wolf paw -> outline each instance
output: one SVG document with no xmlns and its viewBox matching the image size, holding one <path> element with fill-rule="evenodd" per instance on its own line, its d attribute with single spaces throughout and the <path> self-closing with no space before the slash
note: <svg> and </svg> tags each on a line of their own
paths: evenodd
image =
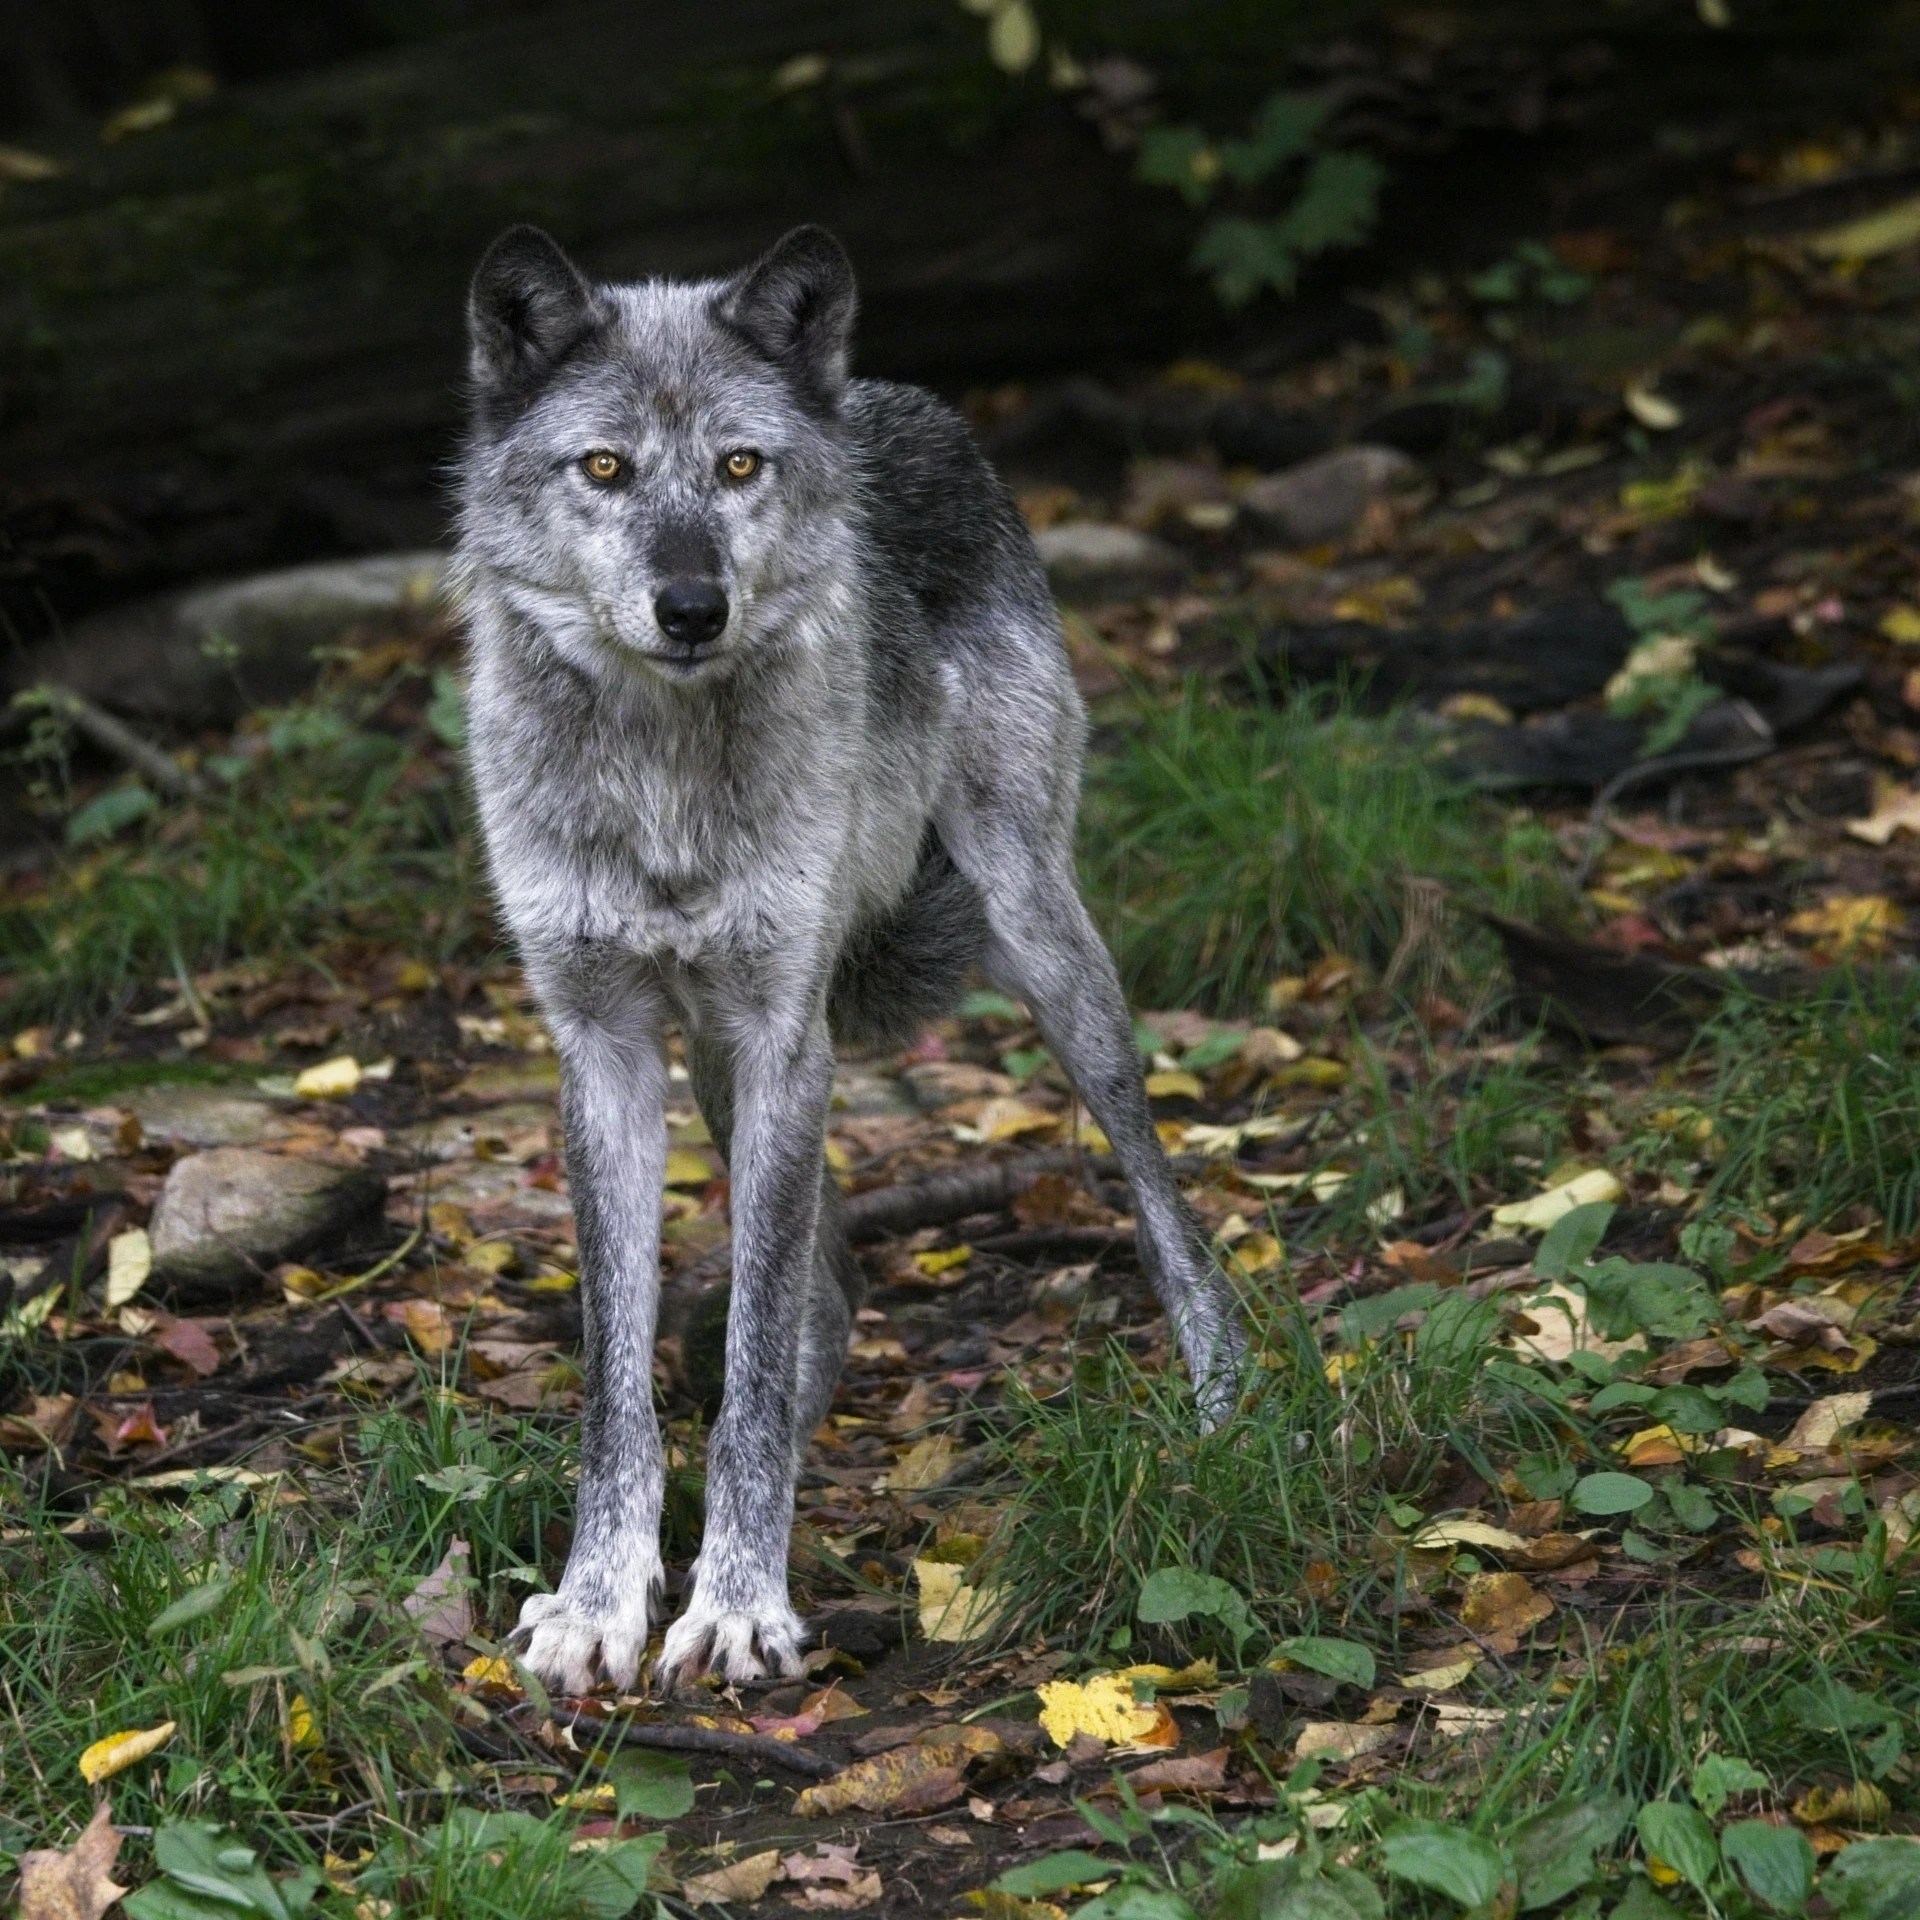
<svg viewBox="0 0 1920 1920">
<path fill-rule="evenodd" d="M 655 1673 L 655 1683 L 665 1691 L 692 1681 L 705 1671 L 716 1670 L 730 1683 L 750 1682 L 774 1675 L 791 1678 L 802 1671 L 801 1650 L 806 1631 L 785 1598 L 747 1610 L 704 1605 L 697 1590 L 686 1612 L 669 1627 Z"/>
<path fill-rule="evenodd" d="M 530 1596 L 524 1603 L 514 1638 L 526 1638 L 521 1663 L 541 1680 L 571 1695 L 589 1693 L 604 1678 L 624 1693 L 634 1688 L 648 1640 L 648 1588 L 642 1583 L 638 1600 L 603 1613 L 571 1601 L 563 1592 Z"/>
</svg>

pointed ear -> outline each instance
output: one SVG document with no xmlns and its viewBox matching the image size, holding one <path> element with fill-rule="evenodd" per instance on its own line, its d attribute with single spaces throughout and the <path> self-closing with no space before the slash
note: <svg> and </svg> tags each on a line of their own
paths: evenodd
<svg viewBox="0 0 1920 1920">
<path fill-rule="evenodd" d="M 802 392 L 830 411 L 837 406 L 846 380 L 857 297 L 851 263 L 839 242 L 822 227 L 809 225 L 791 231 L 763 256 L 726 285 L 719 298 L 719 317 L 791 376 Z"/>
<path fill-rule="evenodd" d="M 490 247 L 473 277 L 468 303 L 471 378 L 482 394 L 525 387 L 537 380 L 600 319 L 600 310 L 591 285 L 548 233 L 525 224 L 508 229 Z"/>
</svg>

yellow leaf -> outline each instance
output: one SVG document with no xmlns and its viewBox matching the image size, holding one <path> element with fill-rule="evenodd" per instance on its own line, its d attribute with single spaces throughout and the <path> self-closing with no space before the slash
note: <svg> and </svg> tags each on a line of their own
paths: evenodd
<svg viewBox="0 0 1920 1920">
<path fill-rule="evenodd" d="M 1858 1391 L 1819 1397 L 1800 1414 L 1783 1445 L 1797 1453 L 1823 1453 L 1842 1432 L 1865 1418 L 1870 1409 L 1873 1395 L 1869 1392 Z"/>
<path fill-rule="evenodd" d="M 1888 784 L 1877 793 L 1873 812 L 1865 818 L 1848 821 L 1846 831 L 1853 837 L 1876 846 L 1886 846 L 1896 832 L 1903 831 L 1920 834 L 1920 792 Z"/>
<path fill-rule="evenodd" d="M 669 1187 L 704 1187 L 714 1179 L 714 1170 L 701 1154 L 682 1147 L 674 1147 L 669 1150 L 666 1161 L 665 1184 Z"/>
<path fill-rule="evenodd" d="M 1145 1090 L 1150 1098 L 1182 1097 L 1198 1101 L 1204 1096 L 1204 1088 L 1198 1076 L 1191 1072 L 1177 1069 L 1166 1069 L 1149 1073 L 1145 1078 Z"/>
<path fill-rule="evenodd" d="M 854 1763 L 826 1781 L 802 1791 L 793 1809 L 803 1817 L 831 1816 L 855 1808 L 868 1812 L 896 1811 L 902 1813 L 932 1811 L 965 1795 L 964 1770 L 973 1759 L 996 1756 L 1005 1750 L 999 1738 L 984 1728 L 957 1725 L 933 1729 L 908 1745 Z"/>
<path fill-rule="evenodd" d="M 1163 1691 L 1213 1688 L 1218 1678 L 1217 1663 L 1204 1657 L 1178 1670 L 1154 1663 L 1136 1664 L 1121 1670 L 1116 1677 L 1124 1681 L 1149 1681 Z"/>
<path fill-rule="evenodd" d="M 1878 630 L 1884 637 L 1901 645 L 1920 645 L 1920 610 L 1909 604 L 1901 603 L 1890 609 L 1878 623 Z"/>
<path fill-rule="evenodd" d="M 1518 1635 L 1553 1614 L 1556 1606 L 1549 1596 L 1537 1590 L 1523 1574 L 1511 1572 L 1475 1575 L 1468 1581 L 1458 1617 L 1472 1631 L 1490 1635 Z"/>
<path fill-rule="evenodd" d="M 1041 45 L 1040 28 L 1027 0 L 1000 0 L 991 17 L 988 32 L 988 50 L 993 63 L 1007 73 L 1023 73 L 1037 58 Z"/>
<path fill-rule="evenodd" d="M 1913 197 L 1860 218 L 1816 233 L 1808 242 L 1809 250 L 1819 257 L 1838 260 L 1862 261 L 1920 243 L 1920 197 Z"/>
<path fill-rule="evenodd" d="M 1423 602 L 1424 594 L 1418 583 L 1409 577 L 1397 576 L 1354 589 L 1340 596 L 1331 609 L 1334 618 L 1381 626 L 1404 625 L 1404 616 Z"/>
<path fill-rule="evenodd" d="M 1891 1812 L 1891 1801 L 1885 1790 L 1870 1782 L 1857 1781 L 1831 1788 L 1815 1784 L 1791 1806 L 1792 1819 L 1803 1825 L 1831 1825 L 1858 1828 L 1877 1828 L 1885 1824 Z"/>
<path fill-rule="evenodd" d="M 1786 922 L 1789 931 L 1813 938 L 1817 950 L 1837 957 L 1878 951 L 1885 946 L 1890 935 L 1902 925 L 1904 917 L 1899 907 L 1885 894 L 1847 895 L 1833 895 L 1819 906 L 1795 914 Z"/>
<path fill-rule="evenodd" d="M 938 1484 L 952 1465 L 957 1449 L 951 1436 L 945 1432 L 925 1436 L 905 1452 L 876 1486 L 876 1490 L 897 1491 L 920 1491 Z"/>
<path fill-rule="evenodd" d="M 1523 1550 L 1527 1542 L 1519 1535 L 1488 1523 L 1466 1519 L 1437 1522 L 1421 1530 L 1410 1543 L 1413 1548 L 1422 1550 L 1461 1545 L 1478 1546 L 1497 1551 L 1510 1552 Z"/>
<path fill-rule="evenodd" d="M 89 1745 L 79 1757 L 78 1766 L 84 1780 L 90 1785 L 96 1785 L 142 1760 L 167 1743 L 176 1731 L 176 1722 L 169 1721 L 150 1729 L 119 1731 Z"/>
<path fill-rule="evenodd" d="M 1489 695 L 1469 692 L 1450 695 L 1440 703 L 1438 710 L 1442 717 L 1459 722 L 1479 721 L 1501 726 L 1513 724 L 1515 716 L 1506 705 Z"/>
<path fill-rule="evenodd" d="M 1400 1684 L 1415 1690 L 1433 1692 L 1448 1691 L 1464 1683 L 1479 1662 L 1479 1653 L 1470 1649 L 1462 1658 L 1443 1666 L 1399 1676 Z"/>
<path fill-rule="evenodd" d="M 1674 430 L 1682 424 L 1684 416 L 1680 408 L 1646 384 L 1637 382 L 1628 386 L 1623 393 L 1623 400 L 1629 411 L 1640 425 L 1652 431 L 1664 432 Z"/>
<path fill-rule="evenodd" d="M 523 1691 L 510 1660 L 494 1656 L 479 1656 L 462 1668 L 462 1678 L 477 1687 L 509 1690 L 517 1694 Z"/>
<path fill-rule="evenodd" d="M 982 1142 L 990 1142 L 1017 1137 L 1025 1133 L 1054 1130 L 1059 1124 L 1059 1116 L 1009 1096 L 998 1096 L 984 1101 L 975 1124 L 974 1132 Z"/>
<path fill-rule="evenodd" d="M 556 1272 L 539 1276 L 524 1283 L 524 1290 L 537 1293 L 560 1293 L 571 1292 L 577 1289 L 578 1281 L 576 1274 L 565 1272 Z"/>
<path fill-rule="evenodd" d="M 152 1255 L 150 1239 L 145 1229 L 132 1228 L 113 1236 L 108 1245 L 108 1270 L 104 1303 L 110 1312 L 129 1303 L 138 1294 L 152 1271 Z"/>
<path fill-rule="evenodd" d="M 1285 1250 L 1277 1237 L 1265 1232 L 1252 1232 L 1235 1243 L 1231 1249 L 1230 1263 L 1240 1271 L 1249 1275 L 1261 1274 L 1283 1266 L 1285 1259 Z"/>
<path fill-rule="evenodd" d="M 573 1790 L 555 1795 L 552 1801 L 555 1807 L 575 1811 L 613 1813 L 617 1808 L 616 1790 L 612 1784 L 604 1782 L 592 1786 Z"/>
<path fill-rule="evenodd" d="M 922 1251 L 913 1255 L 913 1264 L 924 1275 L 935 1277 L 966 1265 L 972 1255 L 972 1248 L 965 1244 L 947 1249 Z"/>
<path fill-rule="evenodd" d="M 1271 1076 L 1273 1084 L 1280 1087 L 1300 1086 L 1330 1088 L 1344 1086 L 1349 1076 L 1347 1067 L 1341 1062 L 1329 1058 L 1309 1057 L 1279 1067 Z"/>
<path fill-rule="evenodd" d="M 312 1709 L 304 1694 L 296 1694 L 289 1705 L 288 1732 L 291 1745 L 296 1749 L 316 1749 L 322 1745 L 322 1737 Z"/>
<path fill-rule="evenodd" d="M 1660 1424 L 1635 1432 L 1619 1445 L 1618 1450 L 1630 1466 L 1641 1468 L 1680 1464 L 1689 1452 L 1702 1451 L 1708 1443 L 1705 1437 L 1681 1436 L 1671 1426 Z"/>
<path fill-rule="evenodd" d="M 1650 1852 L 1646 1855 L 1649 1878 L 1658 1886 L 1670 1886 L 1678 1883 L 1682 1879 L 1681 1873 L 1657 1855 Z"/>
<path fill-rule="evenodd" d="M 1307 1723 L 1296 1739 L 1293 1751 L 1296 1762 L 1317 1755 L 1336 1762 L 1350 1761 L 1374 1752 L 1388 1743 L 1395 1735 L 1391 1725 L 1372 1726 L 1337 1722 Z"/>
<path fill-rule="evenodd" d="M 1082 1732 L 1109 1744 L 1129 1744 L 1154 1731 L 1159 1716 L 1156 1709 L 1136 1703 L 1130 1683 L 1117 1674 L 1096 1674 L 1085 1682 L 1060 1681 L 1043 1684 L 1038 1690 L 1041 1703 L 1040 1724 L 1056 1745 L 1065 1749 Z"/>
<path fill-rule="evenodd" d="M 931 1643 L 958 1644 L 986 1637 L 992 1631 L 1004 1602 L 1004 1592 L 997 1586 L 963 1586 L 963 1567 L 928 1559 L 916 1559 L 911 1565 L 918 1585 L 920 1634 Z"/>
<path fill-rule="evenodd" d="M 504 1239 L 493 1239 L 475 1243 L 463 1253 L 463 1264 L 487 1274 L 504 1274 L 516 1263 L 517 1252 L 512 1242 Z"/>
<path fill-rule="evenodd" d="M 352 1055 L 342 1055 L 308 1068 L 296 1077 L 293 1090 L 297 1098 L 318 1100 L 339 1099 L 351 1094 L 359 1087 L 363 1076 L 361 1067 Z"/>
<path fill-rule="evenodd" d="M 1626 1191 L 1615 1175 L 1604 1168 L 1583 1172 L 1531 1198 L 1494 1209 L 1493 1224 L 1543 1232 L 1580 1205 L 1621 1199 Z"/>
</svg>

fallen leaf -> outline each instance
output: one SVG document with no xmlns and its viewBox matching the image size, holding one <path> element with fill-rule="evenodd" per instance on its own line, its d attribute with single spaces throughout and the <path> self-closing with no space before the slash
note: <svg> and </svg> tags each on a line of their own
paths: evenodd
<svg viewBox="0 0 1920 1920">
<path fill-rule="evenodd" d="M 402 1601 L 402 1609 L 414 1619 L 424 1637 L 437 1644 L 451 1646 L 463 1642 L 472 1628 L 471 1593 L 473 1582 L 468 1571 L 470 1550 L 465 1540 L 455 1536 L 437 1567 L 420 1581 Z"/>
<path fill-rule="evenodd" d="M 928 1278 L 938 1278 L 952 1273 L 958 1280 L 957 1270 L 965 1267 L 972 1257 L 972 1248 L 966 1244 L 946 1249 L 927 1249 L 912 1255 L 912 1263 L 919 1273 Z"/>
<path fill-rule="evenodd" d="M 685 1147 L 672 1147 L 666 1156 L 664 1184 L 668 1187 L 705 1187 L 715 1179 L 714 1169 L 702 1154 Z"/>
<path fill-rule="evenodd" d="M 108 1268 L 103 1306 L 109 1311 L 116 1311 L 129 1302 L 140 1292 L 151 1272 L 152 1254 L 150 1237 L 144 1228 L 131 1228 L 113 1236 L 108 1245 Z"/>
<path fill-rule="evenodd" d="M 1054 1130 L 1059 1124 L 1059 1116 L 1047 1110 L 1035 1107 L 1010 1096 L 998 1096 L 984 1101 L 971 1128 L 965 1132 L 978 1142 L 987 1143 L 1018 1137 L 1022 1134 Z"/>
<path fill-rule="evenodd" d="M 1866 1390 L 1819 1397 L 1799 1415 L 1783 1444 L 1802 1454 L 1818 1454 L 1830 1447 L 1839 1434 L 1865 1418 L 1871 1407 L 1872 1394 Z"/>
<path fill-rule="evenodd" d="M 322 1100 L 342 1099 L 357 1090 L 363 1077 L 362 1068 L 352 1055 L 342 1055 L 308 1068 L 296 1076 L 293 1083 L 293 1093 L 299 1099 Z"/>
<path fill-rule="evenodd" d="M 1448 1649 L 1446 1655 L 1436 1655 L 1436 1659 L 1444 1659 L 1445 1664 L 1415 1670 L 1399 1677 L 1400 1684 L 1413 1690 L 1433 1692 L 1448 1691 L 1464 1683 L 1482 1658 L 1476 1648 Z"/>
<path fill-rule="evenodd" d="M 1914 197 L 1814 234 L 1807 242 L 1809 251 L 1822 258 L 1859 262 L 1920 243 L 1920 197 Z"/>
<path fill-rule="evenodd" d="M 1204 1793 L 1223 1790 L 1226 1785 L 1226 1769 L 1230 1750 L 1224 1746 L 1206 1753 L 1154 1760 L 1124 1776 L 1135 1793 L 1158 1792 L 1185 1792 Z"/>
<path fill-rule="evenodd" d="M 32 1395 L 26 1411 L 0 1416 L 0 1451 L 56 1451 L 71 1434 L 80 1404 L 72 1394 Z"/>
<path fill-rule="evenodd" d="M 1846 830 L 1852 837 L 1876 846 L 1886 847 L 1896 832 L 1903 831 L 1920 835 L 1920 790 L 1884 784 L 1876 794 L 1873 811 L 1868 817 L 1847 821 Z"/>
<path fill-rule="evenodd" d="M 1617 1201 L 1624 1197 L 1625 1189 L 1612 1171 L 1596 1168 L 1581 1173 L 1529 1199 L 1495 1208 L 1492 1216 L 1493 1224 L 1543 1232 L 1578 1207 L 1596 1202 Z"/>
<path fill-rule="evenodd" d="M 1877 1828 L 1885 1824 L 1891 1812 L 1890 1798 L 1882 1788 L 1867 1780 L 1830 1788 L 1817 1785 L 1806 1791 L 1791 1807 L 1793 1821 L 1803 1825 L 1832 1825 L 1859 1828 Z"/>
<path fill-rule="evenodd" d="M 1610 1359 L 1631 1348 L 1645 1347 L 1645 1337 L 1637 1334 L 1625 1342 L 1606 1341 L 1593 1331 L 1589 1317 L 1589 1303 L 1584 1293 L 1558 1281 L 1539 1292 L 1525 1297 L 1522 1304 L 1534 1330 L 1514 1334 L 1513 1350 L 1555 1364 L 1563 1363 L 1573 1352 L 1593 1352 Z"/>
<path fill-rule="evenodd" d="M 129 1891 L 110 1879 L 122 1838 L 114 1829 L 110 1803 L 101 1799 L 88 1826 L 70 1850 L 32 1850 L 19 1855 L 19 1891 L 18 1920 L 98 1920 Z"/>
<path fill-rule="evenodd" d="M 1812 1343 L 1835 1352 L 1847 1346 L 1846 1322 L 1830 1303 L 1816 1298 L 1781 1301 L 1747 1324 L 1751 1327 L 1793 1344 Z"/>
<path fill-rule="evenodd" d="M 856 1762 L 828 1780 L 800 1792 L 794 1810 L 805 1817 L 827 1817 L 854 1808 L 873 1813 L 931 1812 L 965 1797 L 965 1769 L 976 1756 L 998 1751 L 1001 1743 L 984 1729 L 970 1728 L 964 1732 L 983 1736 L 990 1746 L 967 1740 L 921 1740 Z"/>
<path fill-rule="evenodd" d="M 1197 1101 L 1204 1097 L 1204 1087 L 1198 1076 L 1190 1071 L 1178 1069 L 1165 1069 L 1150 1073 L 1145 1077 L 1144 1086 L 1149 1098 L 1181 1097 Z"/>
<path fill-rule="evenodd" d="M 293 1749 L 310 1751 L 319 1748 L 323 1743 L 316 1716 L 310 1703 L 304 1694 L 296 1693 L 288 1705 L 288 1738 Z"/>
<path fill-rule="evenodd" d="M 1645 384 L 1637 382 L 1625 387 L 1622 398 L 1628 410 L 1640 425 L 1652 431 L 1664 432 L 1676 429 L 1683 423 L 1684 415 L 1680 408 Z"/>
<path fill-rule="evenodd" d="M 1500 1552 L 1512 1552 L 1525 1549 L 1528 1543 L 1520 1535 L 1482 1521 L 1459 1519 L 1438 1522 L 1423 1528 L 1409 1543 L 1416 1550 L 1428 1550 L 1454 1546 L 1477 1546 Z"/>
<path fill-rule="evenodd" d="M 1878 623 L 1878 630 L 1883 636 L 1899 645 L 1920 645 L 1920 609 L 1904 602 L 1891 608 Z"/>
<path fill-rule="evenodd" d="M 1530 1540 L 1522 1552 L 1514 1556 L 1521 1566 L 1533 1571 L 1559 1570 L 1594 1556 L 1596 1551 L 1591 1541 L 1577 1533 L 1554 1531 Z"/>
<path fill-rule="evenodd" d="M 1855 895 L 1835 894 L 1818 906 L 1792 915 L 1786 923 L 1788 930 L 1814 940 L 1816 953 L 1835 958 L 1878 952 L 1903 923 L 1904 915 L 1890 897 L 1882 894 Z"/>
<path fill-rule="evenodd" d="M 1307 1723 L 1296 1738 L 1293 1754 L 1296 1761 L 1318 1756 L 1336 1762 L 1351 1761 L 1379 1750 L 1395 1737 L 1395 1728 L 1390 1725 L 1373 1726 L 1336 1722 Z"/>
<path fill-rule="evenodd" d="M 681 1882 L 680 1896 L 688 1905 L 754 1903 L 763 1898 L 769 1887 L 783 1875 L 780 1854 L 774 1849 L 732 1861 L 708 1873 L 687 1878 Z"/>
<path fill-rule="evenodd" d="M 1096 1674 L 1085 1682 L 1057 1681 L 1042 1685 L 1038 1690 L 1041 1703 L 1040 1724 L 1057 1747 L 1066 1748 L 1079 1733 L 1109 1744 L 1131 1744 L 1154 1731 L 1158 1718 L 1157 1708 L 1136 1702 L 1131 1683 L 1117 1674 Z"/>
<path fill-rule="evenodd" d="M 176 1722 L 169 1721 L 150 1729 L 121 1731 L 106 1736 L 88 1746 L 79 1757 L 78 1766 L 83 1779 L 90 1785 L 96 1785 L 144 1759 L 171 1739 L 176 1730 Z"/>
<path fill-rule="evenodd" d="M 1486 1639 L 1489 1644 L 1504 1654 L 1515 1650 L 1519 1636 L 1552 1615 L 1556 1609 L 1551 1597 L 1538 1591 L 1522 1573 L 1508 1572 L 1476 1575 L 1468 1581 L 1459 1616 L 1463 1624 Z"/>
<path fill-rule="evenodd" d="M 453 1343 L 453 1327 L 446 1310 L 439 1302 L 420 1298 L 410 1298 L 388 1308 L 389 1317 L 398 1319 L 404 1326 L 409 1337 L 424 1355 L 436 1355 L 446 1352 Z"/>
<path fill-rule="evenodd" d="M 1444 1737 L 1457 1738 L 1481 1730 L 1499 1728 L 1507 1719 L 1507 1710 L 1436 1701 L 1430 1704 L 1435 1718 L 1435 1730 Z"/>
<path fill-rule="evenodd" d="M 221 1364 L 220 1352 L 203 1324 L 194 1320 L 169 1320 L 157 1325 L 149 1338 L 156 1347 L 187 1365 L 194 1374 L 204 1378 L 216 1372 Z"/>
<path fill-rule="evenodd" d="M 958 1565 L 919 1558 L 911 1564 L 918 1586 L 920 1634 L 935 1643 L 957 1644 L 985 1637 L 991 1630 L 1005 1600 L 1002 1590 L 995 1585 L 977 1586 L 963 1584 L 964 1569 Z"/>
</svg>

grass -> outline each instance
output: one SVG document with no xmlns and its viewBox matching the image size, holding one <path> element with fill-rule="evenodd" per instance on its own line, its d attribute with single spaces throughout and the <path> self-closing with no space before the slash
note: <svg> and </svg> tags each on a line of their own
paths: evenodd
<svg viewBox="0 0 1920 1920">
<path fill-rule="evenodd" d="M 1131 994 L 1140 1004 L 1234 1012 L 1255 1008 L 1274 977 L 1304 974 L 1322 954 L 1342 954 L 1384 970 L 1406 932 L 1405 883 L 1420 878 L 1440 881 L 1459 906 L 1483 905 L 1534 919 L 1564 899 L 1557 852 L 1542 825 L 1452 781 L 1435 768 L 1409 717 L 1363 717 L 1323 690 L 1275 692 L 1258 683 L 1251 703 L 1228 704 L 1193 680 L 1170 706 L 1140 704 L 1113 747 L 1090 763 L 1083 808 L 1082 875 Z M 1462 978 L 1486 958 L 1487 941 L 1468 927 L 1450 936 L 1442 963 Z"/>
<path fill-rule="evenodd" d="M 431 721 L 455 730 L 444 707 L 416 712 L 406 697 L 418 670 L 404 667 L 373 682 L 335 679 L 308 701 L 254 717 L 228 754 L 207 760 L 204 796 L 163 809 L 136 784 L 114 787 L 68 815 L 68 830 L 83 828 L 39 886 L 0 901 L 0 1008 L 14 1021 L 88 1022 L 125 1004 L 140 989 L 242 961 L 271 964 L 349 947 L 396 946 L 432 963 L 491 940 L 461 774 Z M 132 796 L 137 802 L 118 829 L 108 829 L 99 802 Z"/>
</svg>

